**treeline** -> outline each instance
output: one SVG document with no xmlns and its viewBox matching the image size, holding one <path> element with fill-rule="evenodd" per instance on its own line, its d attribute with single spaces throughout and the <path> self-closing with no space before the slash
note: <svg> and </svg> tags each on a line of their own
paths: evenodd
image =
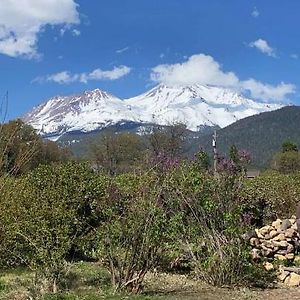
<svg viewBox="0 0 300 300">
<path fill-rule="evenodd" d="M 87 146 L 88 152 L 87 157 L 93 164 L 96 170 L 110 175 L 114 175 L 129 172 L 143 168 L 152 160 L 159 160 L 168 157 L 172 159 L 179 160 L 188 158 L 188 148 L 187 141 L 191 136 L 185 125 L 181 124 L 175 124 L 171 126 L 154 126 L 140 135 L 133 133 L 119 133 L 109 130 L 105 130 L 96 138 L 90 141 Z"/>
<path fill-rule="evenodd" d="M 69 159 L 68 151 L 52 144 L 55 150 L 43 151 L 49 146 L 38 137 L 31 128 L 17 121 L 20 126 L 19 130 L 12 130 L 7 141 L 2 141 L 2 156 L 10 158 L 1 166 L 0 190 L 1 194 L 0 211 L 0 262 L 3 269 L 25 266 L 35 273 L 34 297 L 40 297 L 48 292 L 55 293 L 62 289 L 69 263 L 77 259 L 96 260 L 109 270 L 111 277 L 111 285 L 115 291 L 124 290 L 133 293 L 141 292 L 146 274 L 154 269 L 165 272 L 185 272 L 198 279 L 216 285 L 266 286 L 273 281 L 272 273 L 267 273 L 263 266 L 264 261 L 252 261 L 247 241 L 242 238 L 243 234 L 275 217 L 287 217 L 294 212 L 300 190 L 300 175 L 295 172 L 288 175 L 274 171 L 250 181 L 245 176 L 249 157 L 248 153 L 232 146 L 227 157 L 218 157 L 217 175 L 212 172 L 207 153 L 200 148 L 192 160 L 184 156 L 185 129 L 181 126 L 166 128 L 156 128 L 147 135 L 147 139 L 135 135 L 107 133 L 103 134 L 98 143 L 91 146 L 92 162 L 81 162 Z M 33 159 L 18 160 L 18 154 L 27 153 Z M 295 151 L 291 145 L 284 148 L 288 152 Z M 18 144 L 14 151 L 7 151 Z M 13 128 L 13 122 L 6 128 Z"/>
<path fill-rule="evenodd" d="M 48 164 L 52 162 L 66 161 L 72 157 L 72 153 L 69 147 L 60 147 L 54 142 L 47 140 L 43 140 L 32 127 L 26 124 L 22 120 L 14 120 L 0 126 L 0 169 L 2 174 L 6 173 L 10 173 L 14 175 L 17 175 L 25 173 L 33 169 L 41 164 Z"/>
<path fill-rule="evenodd" d="M 239 148 L 246 149 L 251 152 L 252 160 L 252 165 L 257 168 L 261 168 L 265 169 L 269 168 L 273 157 L 275 153 L 280 152 L 281 146 L 284 141 L 289 140 L 300 146 L 300 135 L 299 131 L 300 117 L 300 106 L 288 106 L 275 111 L 267 112 L 242 119 L 222 129 L 218 130 L 218 147 L 220 152 L 223 153 L 227 152 L 229 147 L 234 144 Z M 199 142 L 207 152 L 211 147 L 211 136 L 200 137 Z"/>
</svg>

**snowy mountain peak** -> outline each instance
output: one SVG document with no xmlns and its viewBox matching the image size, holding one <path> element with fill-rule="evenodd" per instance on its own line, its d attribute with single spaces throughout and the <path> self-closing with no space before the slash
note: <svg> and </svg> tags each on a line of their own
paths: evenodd
<svg viewBox="0 0 300 300">
<path fill-rule="evenodd" d="M 137 111 L 140 117 L 143 122 L 152 122 L 160 124 L 171 124 L 175 122 L 185 122 L 189 129 L 196 130 L 202 125 L 211 126 L 217 125 L 221 127 L 225 127 L 239 119 L 265 111 L 273 110 L 281 107 L 281 105 L 260 103 L 247 98 L 232 90 L 219 87 L 195 84 L 188 86 L 172 86 L 160 85 L 139 96 L 126 100 L 126 102 L 130 104 L 133 109 Z"/>
<path fill-rule="evenodd" d="M 113 99 L 111 98 L 116 98 L 116 97 L 110 94 L 105 91 L 101 90 L 98 88 L 91 91 L 85 91 L 84 94 L 85 96 L 90 98 L 92 99 L 96 99 L 98 102 L 101 99 L 106 100 Z"/>
<path fill-rule="evenodd" d="M 86 91 L 82 94 L 62 97 L 58 96 L 50 99 L 37 107 L 23 117 L 24 121 L 30 124 L 37 129 L 39 133 L 47 137 L 51 136 L 57 138 L 67 132 L 77 131 L 86 132 L 97 130 L 120 123 L 132 122 L 148 124 L 153 123 L 163 125 L 167 125 L 177 122 L 182 122 L 186 124 L 188 128 L 195 131 L 204 126 L 217 126 L 224 127 L 238 120 L 261 112 L 274 110 L 283 106 L 281 105 L 268 103 L 260 103 L 247 98 L 235 91 L 219 87 L 195 84 L 188 86 L 176 86 L 158 85 L 142 95 L 128 99 L 122 100 L 104 91 L 97 89 L 90 91 Z"/>
<path fill-rule="evenodd" d="M 99 89 L 96 89 L 92 91 L 86 91 L 82 94 L 62 97 L 57 96 L 48 100 L 35 108 L 23 117 L 23 120 L 34 127 L 42 135 L 46 136 L 59 137 L 67 132 L 78 131 L 87 132 L 100 129 L 123 120 L 133 121 L 134 117 L 132 113 L 122 100 L 106 92 Z"/>
<path fill-rule="evenodd" d="M 215 104 L 238 105 L 243 104 L 251 100 L 246 98 L 238 93 L 231 90 L 218 87 L 203 85 L 198 85 L 198 84 L 186 86 L 168 86 L 163 84 L 155 87 L 146 93 L 128 100 L 131 102 L 140 101 L 146 99 L 151 99 L 152 104 L 156 103 L 161 102 L 162 105 L 168 105 L 178 103 L 188 103 L 192 99 L 196 99 L 205 101 L 211 103 Z"/>
</svg>

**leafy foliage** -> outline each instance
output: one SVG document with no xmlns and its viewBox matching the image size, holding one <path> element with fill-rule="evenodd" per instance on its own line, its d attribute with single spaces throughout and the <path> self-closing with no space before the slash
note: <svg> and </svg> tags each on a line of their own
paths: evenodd
<svg viewBox="0 0 300 300">
<path fill-rule="evenodd" d="M 10 263 L 22 263 L 27 265 L 37 273 L 37 280 L 42 280 L 44 290 L 56 291 L 62 275 L 65 270 L 67 257 L 77 244 L 78 240 L 89 232 L 99 221 L 100 215 L 95 215 L 96 205 L 96 200 L 103 192 L 102 187 L 94 180 L 92 171 L 88 166 L 71 163 L 66 165 L 46 166 L 41 167 L 21 178 L 11 181 L 11 185 L 6 185 L 6 201 L 1 203 L 1 212 L 0 219 L 2 227 L 3 238 L 1 242 L 2 261 L 6 259 L 7 252 L 9 251 Z M 18 247 L 12 247 L 14 243 Z"/>
<path fill-rule="evenodd" d="M 299 201 L 300 185 L 300 173 L 292 174 L 281 174 L 275 171 L 269 171 L 262 175 L 247 182 L 241 194 L 241 198 L 246 212 L 251 213 L 252 223 L 259 225 L 266 224 L 270 221 L 272 221 L 278 218 L 289 218 L 290 216 L 295 214 L 296 208 Z"/>
<path fill-rule="evenodd" d="M 298 148 L 296 144 L 290 141 L 285 141 L 282 145 L 282 153 L 294 151 L 292 152 L 298 152 Z"/>
<path fill-rule="evenodd" d="M 109 264 L 109 268 L 112 276 L 112 284 L 116 289 L 127 289 L 135 293 L 139 292 L 142 287 L 142 283 L 147 272 L 158 264 L 161 256 L 166 249 L 167 243 L 170 242 L 178 222 L 180 225 L 180 218 L 176 215 L 169 216 L 160 202 L 161 193 L 160 186 L 154 177 L 144 176 L 123 176 L 116 178 L 115 182 L 110 186 L 103 208 L 107 219 L 105 223 L 98 228 L 103 242 L 103 254 Z"/>
<path fill-rule="evenodd" d="M 61 148 L 55 143 L 50 141 L 43 141 L 41 137 L 37 134 L 33 128 L 22 121 L 18 119 L 1 125 L 0 130 L 1 135 L 0 140 L 0 170 L 1 174 L 10 173 L 8 174 L 19 175 L 27 172 L 41 164 L 48 164 L 52 162 L 65 161 L 69 159 L 72 155 L 69 149 L 65 147 Z"/>
<path fill-rule="evenodd" d="M 182 156 L 186 149 L 185 148 L 186 146 L 185 141 L 187 137 L 187 129 L 184 124 L 178 123 L 171 126 L 164 127 L 162 126 L 153 126 L 152 130 L 148 136 L 148 140 L 150 145 L 150 151 L 156 156 L 163 152 L 167 157 L 174 158 Z"/>
<path fill-rule="evenodd" d="M 142 141 L 138 135 L 131 134 L 127 133 L 117 134 L 108 130 L 107 132 L 103 133 L 98 141 L 93 142 L 90 146 L 90 151 L 97 170 L 105 173 L 109 175 L 113 175 L 125 172 L 131 171 L 139 160 L 141 159 L 144 149 Z"/>
<path fill-rule="evenodd" d="M 300 153 L 296 151 L 285 151 L 282 153 L 278 153 L 273 157 L 272 166 L 273 169 L 278 171 L 282 173 L 294 173 L 298 171 L 300 171 Z"/>
<path fill-rule="evenodd" d="M 22 264 L 28 266 L 35 272 L 39 290 L 55 292 L 59 289 L 69 261 L 78 258 L 98 259 L 110 271 L 112 284 L 116 290 L 125 290 L 135 293 L 142 291 L 145 275 L 155 268 L 159 270 L 179 270 L 184 263 L 185 270 L 207 282 L 216 285 L 241 284 L 252 285 L 255 277 L 264 275 L 260 265 L 254 264 L 250 259 L 248 249 L 241 237 L 249 226 L 265 222 L 276 217 L 290 216 L 298 200 L 300 177 L 298 173 L 285 175 L 274 171 L 249 181 L 245 177 L 245 167 L 249 160 L 249 153 L 232 146 L 231 159 L 219 157 L 218 174 L 210 174 L 208 155 L 202 149 L 192 161 L 182 156 L 182 146 L 185 139 L 185 131 L 180 127 L 173 131 L 158 131 L 147 137 L 153 140 L 146 152 L 142 142 L 146 140 L 129 134 L 119 135 L 107 133 L 94 148 L 95 160 L 98 164 L 97 173 L 93 164 L 73 162 L 54 163 L 18 173 L 19 176 L 0 176 L 1 197 L 0 208 L 0 261 L 3 266 L 13 267 Z M 64 160 L 64 153 L 55 150 L 56 145 L 42 143 L 50 152 L 34 161 L 34 165 Z M 284 155 L 297 152 L 288 150 Z"/>
<path fill-rule="evenodd" d="M 282 173 L 293 173 L 299 171 L 300 171 L 300 155 L 298 151 L 297 145 L 292 142 L 288 141 L 287 141 L 282 144 L 282 151 L 274 155 L 272 163 L 272 168 Z"/>
</svg>

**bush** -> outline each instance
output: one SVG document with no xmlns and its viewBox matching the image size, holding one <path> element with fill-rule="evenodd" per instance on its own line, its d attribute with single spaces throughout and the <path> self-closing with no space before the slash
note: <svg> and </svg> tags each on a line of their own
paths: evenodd
<svg viewBox="0 0 300 300">
<path fill-rule="evenodd" d="M 204 192 L 195 194 L 190 201 L 189 206 L 191 213 L 187 214 L 186 225 L 186 244 L 193 262 L 196 275 L 203 280 L 214 285 L 230 285 L 240 282 L 241 276 L 245 271 L 244 246 L 240 240 L 240 236 L 243 230 L 243 224 L 241 224 L 241 209 L 239 201 L 239 192 L 242 186 L 242 179 L 238 176 L 232 176 L 225 174 L 215 178 L 202 177 L 202 179 L 195 187 L 200 186 Z"/>
<path fill-rule="evenodd" d="M 300 153 L 296 151 L 287 151 L 289 152 L 278 153 L 273 157 L 272 166 L 273 169 L 285 174 L 292 173 L 294 173 L 300 171 Z"/>
<path fill-rule="evenodd" d="M 145 176 L 123 175 L 114 179 L 110 187 L 105 200 L 102 204 L 103 210 L 106 216 L 106 221 L 100 226 L 99 231 L 103 245 L 103 254 L 109 264 L 109 268 L 111 273 L 112 283 L 116 290 L 121 289 L 126 289 L 137 294 L 141 289 L 145 274 L 159 263 L 160 258 L 166 249 L 167 243 L 171 241 L 177 225 L 181 223 L 179 215 L 168 215 L 161 202 L 161 187 L 155 176 Z"/>
<path fill-rule="evenodd" d="M 277 173 L 267 174 L 252 181 L 246 181 L 243 173 L 224 169 L 218 176 L 213 176 L 196 162 L 179 161 L 175 164 L 163 161 L 160 168 L 153 168 L 146 173 L 109 176 L 95 175 L 89 165 L 72 163 L 44 166 L 18 178 L 8 177 L 0 179 L 5 181 L 0 205 L 1 239 L 0 257 L 2 264 L 11 265 L 26 264 L 37 274 L 37 283 L 46 291 L 57 291 L 65 271 L 67 260 L 76 257 L 78 253 L 95 257 L 106 263 L 111 275 L 111 281 L 116 290 L 123 289 L 136 293 L 142 289 L 144 277 L 154 267 L 169 269 L 171 264 L 184 256 L 188 265 L 197 277 L 215 285 L 251 284 L 257 280 L 256 276 L 265 276 L 260 266 L 251 263 L 249 251 L 240 237 L 248 228 L 246 214 L 254 213 L 259 200 L 265 203 L 260 213 L 284 210 L 290 212 L 288 206 L 295 202 L 298 192 L 300 175 L 282 175 Z M 278 202 L 284 192 L 284 203 Z"/>
<path fill-rule="evenodd" d="M 185 164 L 172 173 L 172 179 L 168 188 L 168 193 L 165 189 L 166 203 L 170 204 L 169 209 L 176 210 L 182 212 L 183 228 L 183 234 L 176 236 L 181 239 L 183 252 L 182 255 L 190 260 L 190 265 L 194 271 L 195 275 L 210 284 L 221 286 L 226 285 L 240 284 L 251 285 L 258 279 L 251 275 L 258 274 L 261 266 L 252 264 L 247 245 L 241 238 L 242 233 L 246 231 L 249 226 L 243 220 L 243 208 L 240 196 L 244 186 L 245 179 L 242 173 L 235 173 L 225 172 L 220 174 L 216 177 L 210 175 L 205 172 L 200 171 L 196 163 L 195 165 Z M 261 284 L 268 284 L 270 278 L 266 276 L 265 278 L 261 277 Z M 171 201 L 176 197 L 177 201 Z M 265 276 L 266 272 L 260 272 Z"/>
<path fill-rule="evenodd" d="M 88 165 L 69 163 L 65 165 L 45 166 L 38 168 L 29 174 L 18 179 L 12 180 L 10 185 L 6 185 L 5 199 L 1 203 L 0 219 L 2 226 L 2 262 L 9 252 L 10 263 L 22 263 L 28 265 L 36 274 L 38 283 L 42 285 L 44 290 L 57 291 L 60 279 L 64 272 L 66 264 L 66 258 L 76 246 L 79 239 L 87 234 L 93 227 L 98 225 L 101 215 L 95 213 L 97 209 L 96 201 L 103 193 L 102 185 L 96 181 L 93 173 Z"/>
<path fill-rule="evenodd" d="M 286 175 L 273 171 L 272 172 L 268 172 L 254 179 L 247 181 L 243 190 L 241 193 L 241 197 L 245 211 L 251 214 L 253 220 L 253 224 L 260 226 L 276 219 L 277 218 L 289 218 L 293 215 L 295 215 L 297 205 L 300 199 L 299 197 L 300 193 L 300 173 Z"/>
</svg>

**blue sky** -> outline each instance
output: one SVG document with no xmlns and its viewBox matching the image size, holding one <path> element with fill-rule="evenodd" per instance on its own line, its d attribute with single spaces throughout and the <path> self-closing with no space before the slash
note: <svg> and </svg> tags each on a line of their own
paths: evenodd
<svg viewBox="0 0 300 300">
<path fill-rule="evenodd" d="M 174 84 L 190 84 L 197 83 L 218 85 L 237 90 L 260 101 L 289 102 L 300 104 L 299 90 L 300 86 L 300 19 L 298 15 L 300 10 L 300 0 L 283 1 L 277 0 L 252 1 L 246 0 L 110 0 L 0 0 L 0 95 L 9 92 L 9 111 L 8 118 L 16 118 L 51 96 L 72 94 L 95 88 L 104 89 L 122 98 L 134 96 L 147 90 L 159 83 Z"/>
</svg>

